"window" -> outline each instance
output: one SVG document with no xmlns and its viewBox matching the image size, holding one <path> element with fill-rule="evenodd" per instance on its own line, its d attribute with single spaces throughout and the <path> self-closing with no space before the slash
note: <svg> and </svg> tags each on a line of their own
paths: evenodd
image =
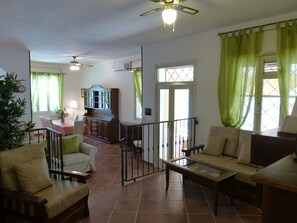
<svg viewBox="0 0 297 223">
<path fill-rule="evenodd" d="M 283 116 L 281 109 L 281 102 L 279 86 L 278 73 L 278 68 L 276 60 L 274 56 L 270 57 L 266 56 L 261 59 L 261 63 L 260 72 L 257 79 L 258 84 L 256 90 L 256 92 L 252 99 L 251 105 L 246 119 L 244 123 L 241 127 L 243 129 L 259 131 L 264 131 L 270 129 L 277 128 L 280 124 L 282 120 Z M 291 83 L 289 94 L 289 113 L 291 113 L 295 102 L 296 88 L 296 83 Z M 295 63 L 291 65 L 291 74 L 293 77 L 297 75 Z"/>
<path fill-rule="evenodd" d="M 32 92 L 31 90 L 32 102 L 32 112 L 52 112 L 62 108 L 63 101 L 62 103 L 63 81 L 64 79 L 63 74 L 55 73 L 31 72 L 31 86 Z"/>
</svg>

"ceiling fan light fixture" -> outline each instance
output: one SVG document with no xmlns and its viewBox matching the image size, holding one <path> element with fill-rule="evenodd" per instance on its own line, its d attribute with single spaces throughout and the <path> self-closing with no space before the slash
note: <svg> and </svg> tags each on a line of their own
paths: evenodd
<svg viewBox="0 0 297 223">
<path fill-rule="evenodd" d="M 175 23 L 177 16 L 177 11 L 171 7 L 167 7 L 169 8 L 165 8 L 162 13 L 162 17 L 163 21 L 165 24 L 170 25 L 174 23 Z"/>
<path fill-rule="evenodd" d="M 70 67 L 71 72 L 72 71 L 76 71 L 80 70 L 80 66 L 77 64 L 71 64 Z"/>
<path fill-rule="evenodd" d="M 79 71 L 80 69 L 80 64 L 77 60 L 76 62 L 76 56 L 71 56 L 73 57 L 73 61 L 70 62 L 70 70 L 73 71 Z"/>
</svg>

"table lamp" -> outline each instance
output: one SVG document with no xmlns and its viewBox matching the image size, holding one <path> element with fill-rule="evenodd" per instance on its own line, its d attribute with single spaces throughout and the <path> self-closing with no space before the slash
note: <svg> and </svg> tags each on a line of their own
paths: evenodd
<svg viewBox="0 0 297 223">
<path fill-rule="evenodd" d="M 73 99 L 70 103 L 70 106 L 69 107 L 73 109 L 73 117 L 74 115 L 74 109 L 77 108 L 78 108 L 77 102 L 74 100 Z"/>
</svg>

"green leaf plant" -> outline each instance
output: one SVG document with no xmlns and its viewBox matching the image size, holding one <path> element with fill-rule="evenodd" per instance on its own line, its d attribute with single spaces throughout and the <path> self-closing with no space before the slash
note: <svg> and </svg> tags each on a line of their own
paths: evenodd
<svg viewBox="0 0 297 223">
<path fill-rule="evenodd" d="M 33 129 L 36 125 L 32 121 L 26 122 L 22 120 L 23 115 L 25 115 L 26 110 L 26 100 L 18 98 L 16 94 L 20 93 L 20 86 L 23 80 L 17 80 L 17 74 L 13 73 L 5 75 L 1 75 L 0 78 L 0 151 L 7 150 L 23 146 L 26 137 L 28 137 L 29 131 Z"/>
</svg>

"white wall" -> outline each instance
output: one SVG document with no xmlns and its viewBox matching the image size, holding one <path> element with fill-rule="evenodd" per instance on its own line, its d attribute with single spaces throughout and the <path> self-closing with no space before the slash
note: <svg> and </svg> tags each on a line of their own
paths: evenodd
<svg viewBox="0 0 297 223">
<path fill-rule="evenodd" d="M 152 120 L 157 119 L 156 108 L 156 88 L 155 67 L 156 65 L 187 61 L 193 61 L 197 64 L 195 71 L 196 87 L 195 100 L 196 108 L 193 115 L 198 117 L 199 123 L 197 130 L 197 137 L 198 143 L 204 143 L 207 137 L 211 125 L 222 125 L 220 118 L 218 104 L 217 87 L 217 83 L 219 71 L 220 59 L 220 40 L 218 33 L 232 30 L 245 28 L 257 25 L 265 24 L 273 22 L 282 21 L 287 19 L 296 18 L 296 13 L 292 13 L 286 15 L 269 18 L 259 21 L 255 21 L 230 27 L 223 28 L 174 40 L 143 47 L 143 80 L 144 84 L 143 89 L 143 107 L 152 108 Z M 262 53 L 275 52 L 276 46 L 276 38 L 275 31 L 265 32 Z"/>
<path fill-rule="evenodd" d="M 19 98 L 25 98 L 27 103 L 26 106 L 26 113 L 23 118 L 24 121 L 30 121 L 31 119 L 31 108 L 30 87 L 30 52 L 26 49 L 18 49 L 8 48 L 1 46 L 0 47 L 0 66 L 5 72 L 10 73 L 16 73 L 19 80 L 24 80 L 21 84 L 25 85 L 26 89 L 25 93 L 21 94 L 18 95 Z M 0 73 L 0 75 L 6 74 L 4 73 Z"/>
</svg>

